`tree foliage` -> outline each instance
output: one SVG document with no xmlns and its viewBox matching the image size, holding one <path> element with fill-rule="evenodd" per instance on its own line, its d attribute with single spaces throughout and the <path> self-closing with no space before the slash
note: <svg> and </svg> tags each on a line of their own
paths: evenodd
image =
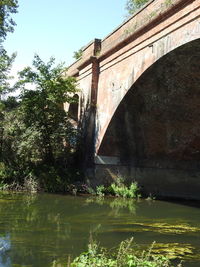
<svg viewBox="0 0 200 267">
<path fill-rule="evenodd" d="M 14 20 L 12 19 L 11 14 L 15 13 L 17 12 L 18 4 L 18 0 L 1 0 L 0 3 L 0 44 L 6 37 L 8 32 L 13 32 L 15 24 Z"/>
<path fill-rule="evenodd" d="M 150 0 L 127 0 L 126 7 L 127 10 L 129 15 L 132 15 L 133 14 L 146 3 Z"/>
<path fill-rule="evenodd" d="M 13 32 L 15 24 L 15 23 L 11 17 L 11 13 L 12 14 L 17 12 L 18 5 L 18 1 L 16 0 L 1 0 L 0 3 L 0 113 L 2 110 L 3 105 L 1 99 L 3 94 L 8 93 L 11 89 L 9 82 L 8 82 L 10 78 L 11 78 L 9 74 L 12 66 L 12 64 L 16 56 L 15 52 L 10 56 L 8 56 L 7 52 L 3 47 L 2 43 L 5 39 L 7 35 L 8 32 Z"/>
<path fill-rule="evenodd" d="M 37 54 L 34 58 L 33 66 L 26 68 L 20 72 L 18 81 L 12 89 L 9 83 L 11 67 L 16 55 L 9 56 L 3 46 L 3 42 L 9 32 L 13 32 L 15 24 L 11 15 L 17 12 L 18 4 L 18 0 L 1 0 L 0 3 L 0 186 L 3 184 L 16 182 L 21 185 L 29 177 L 38 177 L 42 187 L 49 191 L 61 191 L 61 186 L 63 186 L 63 174 L 68 172 L 69 161 L 76 147 L 76 130 L 71 124 L 68 115 L 63 108 L 63 103 L 73 101 L 74 103 L 73 95 L 76 90 L 75 80 L 72 77 L 64 78 L 63 74 L 64 66 L 61 64 L 55 67 L 55 59 L 52 57 L 46 65 Z M 14 88 L 20 90 L 20 95 L 18 98 L 12 97 L 2 98 Z"/>
<path fill-rule="evenodd" d="M 25 123 L 27 127 L 35 127 L 39 132 L 42 140 L 43 160 L 53 163 L 57 157 L 56 153 L 60 153 L 56 146 L 63 146 L 64 139 L 70 134 L 71 130 L 68 132 L 70 125 L 66 113 L 63 108 L 63 103 L 72 101 L 72 96 L 76 90 L 74 77 L 63 78 L 62 74 L 63 70 L 63 66 L 59 65 L 53 68 L 54 58 L 51 58 L 49 62 L 46 64 L 36 55 L 33 62 L 34 69 L 27 68 L 20 72 L 20 79 L 16 85 L 22 90 L 20 110 L 23 114 Z M 27 84 L 32 84 L 36 87 L 34 90 L 26 89 Z"/>
<path fill-rule="evenodd" d="M 83 48 L 78 49 L 80 50 L 74 52 L 74 54 L 73 58 L 77 60 L 81 58 L 83 53 Z"/>
<path fill-rule="evenodd" d="M 15 99 L 12 105 L 10 100 L 9 98 L 7 102 L 2 100 L 2 96 L 12 90 L 11 89 L 9 82 L 10 76 L 10 72 L 12 65 L 13 62 L 16 56 L 16 54 L 11 54 L 13 55 L 9 56 L 8 55 L 2 44 L 6 37 L 8 32 L 13 32 L 15 23 L 11 17 L 11 13 L 12 14 L 17 12 L 18 2 L 17 0 L 1 0 L 0 3 L 0 161 L 2 157 L 3 140 L 4 128 L 3 126 L 5 117 L 5 111 L 8 107 L 16 104 L 16 103 Z M 0 162 L 0 177 L 5 175 L 4 163 Z"/>
<path fill-rule="evenodd" d="M 19 73 L 19 79 L 15 86 L 21 92 L 18 103 L 12 111 L 5 113 L 2 152 L 2 159 L 7 175 L 4 175 L 9 183 L 15 176 L 21 182 L 27 175 L 33 174 L 37 176 L 39 169 L 45 169 L 46 175 L 38 175 L 43 177 L 41 182 L 43 187 L 48 183 L 47 178 L 50 170 L 56 185 L 56 178 L 60 179 L 59 172 L 63 174 L 63 170 L 68 168 L 70 159 L 76 147 L 76 131 L 70 122 L 68 115 L 63 108 L 63 103 L 74 101 L 73 95 L 76 91 L 76 86 L 74 78 L 64 78 L 63 73 L 63 64 L 54 67 L 55 59 L 51 58 L 49 62 L 45 64 L 36 54 L 33 61 L 33 67 L 27 67 Z"/>
<path fill-rule="evenodd" d="M 11 79 L 10 72 L 11 68 L 16 56 L 16 54 L 14 53 L 10 56 L 9 57 L 5 49 L 0 49 L 0 96 L 7 93 L 12 90 L 9 83 L 9 79 Z"/>
</svg>

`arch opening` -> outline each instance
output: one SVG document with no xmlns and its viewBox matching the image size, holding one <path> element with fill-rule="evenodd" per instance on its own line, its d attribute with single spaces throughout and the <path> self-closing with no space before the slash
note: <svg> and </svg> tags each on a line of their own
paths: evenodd
<svg viewBox="0 0 200 267">
<path fill-rule="evenodd" d="M 76 93 L 73 97 L 72 104 L 71 102 L 69 106 L 68 113 L 70 118 L 77 122 L 78 121 L 78 117 L 79 101 L 79 97 Z"/>
<path fill-rule="evenodd" d="M 131 88 L 121 102 L 114 115 L 105 134 L 97 155 L 111 157 L 118 157 L 120 164 L 129 165 L 136 167 L 153 168 L 184 169 L 198 169 L 200 166 L 200 65 L 200 38 L 182 46 L 169 53 L 159 60 L 147 70 L 143 74 Z"/>
</svg>

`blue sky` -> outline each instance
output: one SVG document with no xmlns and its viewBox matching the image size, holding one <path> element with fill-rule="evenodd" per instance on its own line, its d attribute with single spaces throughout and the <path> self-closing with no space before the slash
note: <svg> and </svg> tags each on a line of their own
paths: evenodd
<svg viewBox="0 0 200 267">
<path fill-rule="evenodd" d="M 42 59 L 46 62 L 51 56 L 55 56 L 57 63 L 65 61 L 67 66 L 74 61 L 73 56 L 73 52 L 85 45 L 95 38 L 102 39 L 112 31 L 125 20 L 126 10 L 125 11 L 126 0 L 73 0 L 19 0 L 19 6 L 18 13 L 13 17 L 17 24 L 14 33 L 8 35 L 4 45 L 8 53 L 17 52 L 17 57 L 13 67 L 13 73 L 23 68 L 24 66 L 31 65 L 32 60 L 35 53 L 39 54 Z"/>
</svg>

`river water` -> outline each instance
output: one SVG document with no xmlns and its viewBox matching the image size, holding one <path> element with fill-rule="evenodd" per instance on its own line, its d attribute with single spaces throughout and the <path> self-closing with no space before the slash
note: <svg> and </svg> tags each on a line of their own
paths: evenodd
<svg viewBox="0 0 200 267">
<path fill-rule="evenodd" d="M 156 241 L 153 249 L 154 253 L 167 253 L 172 258 L 176 257 L 179 261 L 184 259 L 183 266 L 187 267 L 200 266 L 200 207 L 193 205 L 188 205 L 188 203 L 173 203 L 161 201 L 155 201 L 139 200 L 139 201 L 109 198 L 104 200 L 99 198 L 75 197 L 71 196 L 47 194 L 19 194 L 0 193 L 0 267 L 13 267 L 32 266 L 37 267 L 56 266 L 63 267 L 67 265 L 68 255 L 72 258 L 86 250 L 90 236 L 95 239 L 104 247 L 112 248 L 118 245 L 120 241 L 134 236 L 134 241 L 139 245 L 141 250 L 145 248 L 154 241 Z"/>
</svg>

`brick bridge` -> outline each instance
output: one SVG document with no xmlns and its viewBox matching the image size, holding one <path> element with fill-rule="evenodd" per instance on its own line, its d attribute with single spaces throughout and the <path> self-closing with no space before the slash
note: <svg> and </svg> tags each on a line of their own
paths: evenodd
<svg viewBox="0 0 200 267">
<path fill-rule="evenodd" d="M 102 40 L 96 39 L 84 48 L 82 57 L 68 68 L 67 75 L 76 77 L 79 85 L 80 91 L 75 97 L 79 99 L 79 106 L 72 105 L 68 108 L 74 118 L 81 122 L 84 130 L 85 162 L 91 184 L 107 183 L 120 175 L 129 180 L 137 180 L 144 192 L 159 196 L 192 198 L 200 200 L 200 46 L 200 0 L 151 0 L 142 9 Z"/>
</svg>

